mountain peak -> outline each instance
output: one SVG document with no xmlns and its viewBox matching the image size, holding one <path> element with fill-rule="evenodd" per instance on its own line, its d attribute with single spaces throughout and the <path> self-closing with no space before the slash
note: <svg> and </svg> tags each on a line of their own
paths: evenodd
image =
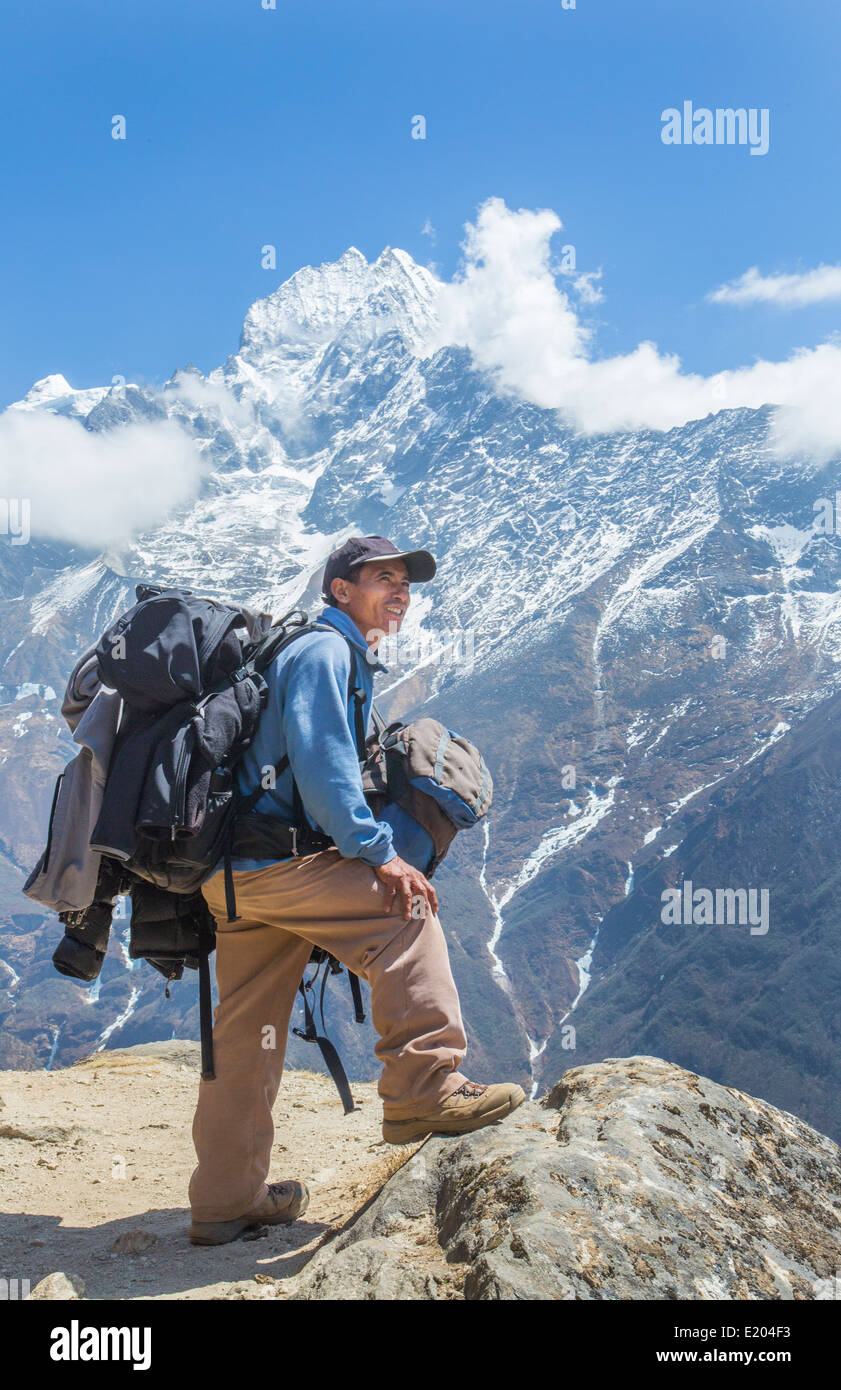
<svg viewBox="0 0 841 1390">
<path fill-rule="evenodd" d="M 72 394 L 73 389 L 61 372 L 48 375 L 34 383 L 24 398 L 24 402 L 41 405 L 55 398 Z"/>
<path fill-rule="evenodd" d="M 320 354 L 353 319 L 356 337 L 374 338 L 396 327 L 411 346 L 426 332 L 434 315 L 435 278 L 405 251 L 387 246 L 372 264 L 352 245 L 335 261 L 301 268 L 269 295 L 253 303 L 245 317 L 239 352 L 250 361 L 265 360 L 265 356 Z"/>
<path fill-rule="evenodd" d="M 70 416 L 85 417 L 103 396 L 108 394 L 111 387 L 73 388 L 62 373 L 54 373 L 37 380 L 21 400 L 13 403 L 7 408 L 18 411 L 43 411 Z"/>
</svg>

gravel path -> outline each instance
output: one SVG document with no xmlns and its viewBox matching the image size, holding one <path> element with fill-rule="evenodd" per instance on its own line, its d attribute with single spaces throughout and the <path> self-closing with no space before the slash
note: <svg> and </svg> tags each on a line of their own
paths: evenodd
<svg viewBox="0 0 841 1390">
<path fill-rule="evenodd" d="M 0 1277 L 28 1279 L 31 1287 L 56 1270 L 82 1277 L 87 1299 L 197 1299 L 294 1295 L 290 1282 L 317 1249 L 351 1217 L 418 1146 L 398 1148 L 384 1144 L 380 1134 L 381 1108 L 374 1083 L 352 1085 L 359 1109 L 346 1117 L 331 1080 L 312 1072 L 286 1072 L 275 1110 L 276 1138 L 269 1181 L 299 1176 L 310 1186 L 311 1203 L 303 1220 L 288 1227 L 270 1227 L 219 1248 L 192 1247 L 188 1240 L 187 1186 L 196 1161 L 190 1131 L 199 1083 L 198 1044 L 174 1041 L 106 1052 L 58 1072 L 0 1072 Z"/>
</svg>

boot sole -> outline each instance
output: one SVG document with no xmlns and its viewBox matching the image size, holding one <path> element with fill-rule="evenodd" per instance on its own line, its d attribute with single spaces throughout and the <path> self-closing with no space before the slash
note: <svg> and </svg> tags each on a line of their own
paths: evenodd
<svg viewBox="0 0 841 1390">
<path fill-rule="evenodd" d="M 402 1121 L 383 1120 L 382 1133 L 384 1141 L 393 1144 L 407 1144 L 433 1135 L 456 1136 L 475 1131 L 499 1120 L 516 1110 L 525 1100 L 525 1094 L 520 1087 L 519 1095 L 515 1094 L 505 1102 L 488 1111 L 468 1119 L 455 1115 L 427 1121 L 412 1118 Z"/>
<path fill-rule="evenodd" d="M 230 1242 L 246 1231 L 264 1225 L 290 1224 L 304 1214 L 309 1204 L 309 1193 L 306 1189 L 304 1196 L 287 1212 L 279 1216 L 259 1218 L 238 1218 L 225 1222 L 192 1223 L 189 1235 L 190 1243 L 194 1245 L 217 1245 Z"/>
</svg>

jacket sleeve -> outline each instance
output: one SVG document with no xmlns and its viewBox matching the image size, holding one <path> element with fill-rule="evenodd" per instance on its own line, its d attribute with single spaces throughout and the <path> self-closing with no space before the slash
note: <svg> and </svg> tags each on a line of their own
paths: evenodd
<svg viewBox="0 0 841 1390">
<path fill-rule="evenodd" d="M 351 656 L 344 638 L 303 641 L 290 657 L 283 713 L 283 732 L 290 765 L 306 811 L 323 831 L 332 837 L 342 857 L 358 858 L 375 867 L 396 857 L 390 825 L 376 820 L 364 796 L 355 743 L 348 721 L 347 694 Z"/>
</svg>

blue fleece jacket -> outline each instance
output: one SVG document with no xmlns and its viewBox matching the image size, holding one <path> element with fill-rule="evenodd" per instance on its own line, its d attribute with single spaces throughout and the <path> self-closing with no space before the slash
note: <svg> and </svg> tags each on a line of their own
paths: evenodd
<svg viewBox="0 0 841 1390">
<path fill-rule="evenodd" d="M 291 763 L 259 800 L 254 810 L 288 821 L 292 821 L 292 772 L 297 783 L 309 825 L 332 836 L 341 855 L 378 866 L 396 857 L 390 825 L 375 819 L 364 797 L 354 734 L 354 700 L 347 698 L 351 659 L 348 641 L 356 650 L 356 683 L 365 693 L 363 715 L 366 734 L 371 710 L 374 671 L 388 672 L 382 662 L 369 660 L 369 649 L 360 630 L 347 614 L 327 604 L 317 620 L 332 626 L 337 633 L 312 632 L 296 639 L 278 655 L 264 674 L 270 694 L 252 743 L 243 756 L 237 772 L 240 789 L 245 795 L 259 786 L 265 772 L 288 752 Z M 287 855 L 268 860 L 232 859 L 234 870 L 254 870 L 291 857 Z"/>
</svg>

